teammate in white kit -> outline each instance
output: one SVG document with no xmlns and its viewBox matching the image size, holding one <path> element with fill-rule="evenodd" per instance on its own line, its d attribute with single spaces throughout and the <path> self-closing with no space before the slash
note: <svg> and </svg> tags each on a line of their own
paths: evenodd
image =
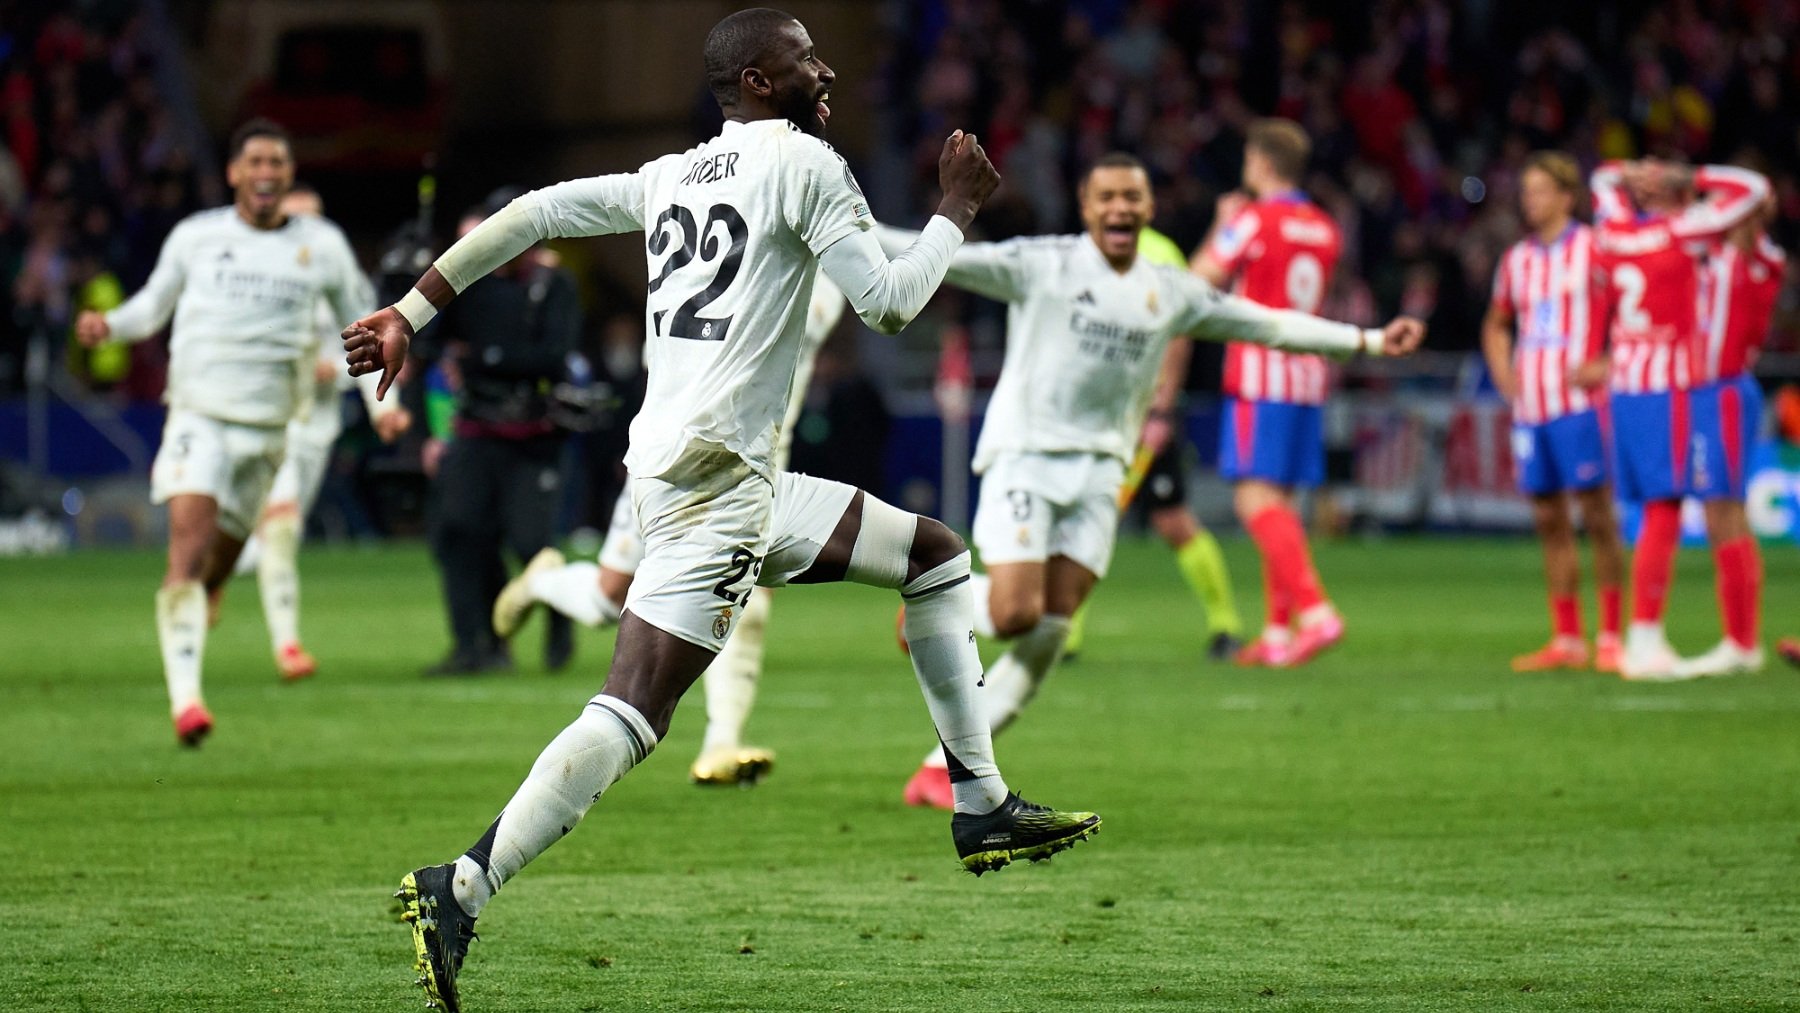
<svg viewBox="0 0 1800 1013">
<path fill-rule="evenodd" d="M 410 413 L 396 403 L 376 400 L 377 377 L 370 375 L 352 381 L 347 372 L 341 345 L 335 338 L 341 326 L 328 302 L 321 302 L 315 313 L 313 334 L 316 350 L 308 389 L 309 407 L 287 425 L 284 455 L 251 539 L 246 544 L 235 568 L 240 574 L 254 567 L 276 665 L 283 679 L 293 681 L 315 675 L 317 661 L 302 647 L 299 632 L 299 580 L 297 558 L 306 518 L 316 500 L 337 439 L 342 429 L 342 394 L 352 383 L 359 389 L 379 439 L 390 444 L 410 427 Z M 323 215 L 321 197 L 308 186 L 298 185 L 281 201 L 285 215 Z"/>
<path fill-rule="evenodd" d="M 335 319 L 348 321 L 368 312 L 374 297 L 341 230 L 323 218 L 286 215 L 279 204 L 293 183 L 294 165 L 286 133 L 274 123 L 254 119 L 235 133 L 226 170 L 235 204 L 191 215 L 170 231 L 146 286 L 126 303 L 104 314 L 86 311 L 77 321 L 77 337 L 90 348 L 107 340 L 141 341 L 158 332 L 173 317 L 164 437 L 152 469 L 152 500 L 169 505 L 170 540 L 167 568 L 156 598 L 156 621 L 176 733 L 183 745 L 197 746 L 214 726 L 201 694 L 201 664 L 209 616 L 208 596 L 227 581 L 282 461 L 287 424 L 304 405 L 314 359 L 314 314 L 321 299 L 328 301 Z"/>
<path fill-rule="evenodd" d="M 977 695 L 981 670 L 971 626 L 970 557 L 960 538 L 939 522 L 906 513 L 848 486 L 775 471 L 772 458 L 800 351 L 813 274 L 822 267 L 867 324 L 886 333 L 898 332 L 928 301 L 977 209 L 999 180 L 973 136 L 952 133 L 939 160 L 945 198 L 919 241 L 891 263 L 870 234 L 870 211 L 845 162 L 822 142 L 834 73 L 817 57 L 804 27 L 787 14 L 760 8 L 731 14 L 709 32 L 703 52 L 708 81 L 727 121 L 718 136 L 684 153 L 653 160 L 638 171 L 564 183 L 526 195 L 480 225 L 444 254 L 399 303 L 352 325 L 344 334 L 353 374 L 381 370 L 384 391 L 403 363 L 411 334 L 474 279 L 543 238 L 645 231 L 649 278 L 646 311 L 648 390 L 625 457 L 644 546 L 603 690 L 547 748 L 493 825 L 456 862 L 407 873 L 400 892 L 428 1000 L 441 1009 L 458 1009 L 456 978 L 480 912 L 496 889 L 577 824 L 607 787 L 648 756 L 667 729 L 676 703 L 726 641 L 755 585 L 845 580 L 898 590 L 910 603 L 907 624 L 914 667 L 953 770 L 957 797 L 951 832 L 964 867 L 978 874 L 1020 859 L 1042 859 L 1094 833 L 1100 818 L 1032 805 L 1009 791 L 998 770 Z"/>
<path fill-rule="evenodd" d="M 1138 257 L 1139 237 L 1155 211 L 1148 174 L 1138 158 L 1117 152 L 1097 160 L 1077 192 L 1085 234 L 966 244 L 953 256 L 946 279 L 951 284 L 1009 304 L 1006 354 L 972 463 L 983 480 L 972 532 L 988 574 L 976 576 L 976 629 L 1013 643 L 988 674 L 982 698 L 991 728 L 998 733 L 1017 716 L 1060 657 L 1072 616 L 1107 570 L 1114 546 L 1119 510 L 1118 495 L 1171 339 L 1182 335 L 1214 341 L 1241 339 L 1272 347 L 1344 354 L 1408 354 L 1424 336 L 1423 323 L 1402 316 L 1382 329 L 1365 330 L 1294 311 L 1271 309 L 1222 292 L 1180 267 L 1155 264 Z M 933 752 L 905 787 L 906 802 L 945 808 L 951 783 L 941 752 Z M 912 234 L 881 228 L 883 244 L 894 249 Z"/>
<path fill-rule="evenodd" d="M 534 607 L 541 603 L 582 624 L 602 629 L 620 621 L 628 591 L 644 552 L 629 491 L 620 494 L 596 562 L 567 562 L 555 547 L 543 549 L 497 596 L 493 612 L 494 633 L 504 639 L 513 636 Z M 703 674 L 707 722 L 699 754 L 688 770 L 691 782 L 701 786 L 754 785 L 773 768 L 773 751 L 743 743 L 742 736 L 762 672 L 765 633 L 773 590 L 758 586 L 738 619 L 738 627 Z M 815 276 L 802 349 L 775 453 L 774 468 L 786 471 L 796 425 L 819 350 L 843 315 L 844 295 L 822 273 Z"/>
</svg>

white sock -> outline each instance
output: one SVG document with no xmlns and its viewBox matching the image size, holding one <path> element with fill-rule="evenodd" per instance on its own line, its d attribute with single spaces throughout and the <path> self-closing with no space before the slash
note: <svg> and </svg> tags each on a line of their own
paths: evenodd
<svg viewBox="0 0 1800 1013">
<path fill-rule="evenodd" d="M 1046 615 L 1031 630 L 1012 641 L 1010 649 L 987 671 L 981 693 L 984 715 L 994 736 L 1004 730 L 1035 695 L 1039 687 L 1060 656 L 1070 628 L 1070 617 Z M 927 766 L 946 766 L 941 748 L 928 756 L 925 762 Z"/>
<path fill-rule="evenodd" d="M 289 645 L 299 643 L 299 581 L 297 569 L 297 553 L 300 539 L 299 518 L 292 513 L 266 518 L 259 530 L 261 545 L 257 566 L 258 585 L 266 622 L 274 649 L 278 652 Z"/>
<path fill-rule="evenodd" d="M 744 726 L 755 699 L 764 655 L 764 637 L 773 595 L 769 589 L 759 587 L 754 590 L 729 639 L 703 675 L 707 715 L 707 724 L 701 750 L 740 746 Z"/>
<path fill-rule="evenodd" d="M 975 632 L 981 636 L 992 639 L 998 637 L 990 606 L 991 580 L 987 574 L 980 572 L 972 572 L 969 583 L 973 600 L 973 627 Z"/>
<path fill-rule="evenodd" d="M 172 715 L 177 716 L 188 707 L 201 702 L 201 667 L 207 629 L 207 600 L 204 588 L 199 581 L 187 581 L 156 591 L 156 621 Z"/>
<path fill-rule="evenodd" d="M 610 626 L 618 621 L 622 613 L 622 603 L 611 602 L 600 592 L 598 564 L 591 562 L 574 562 L 531 576 L 527 585 L 533 597 L 569 618 L 591 627 Z"/>
<path fill-rule="evenodd" d="M 1628 627 L 1626 637 L 1626 650 L 1633 652 L 1640 652 L 1659 649 L 1666 644 L 1666 636 L 1662 622 L 1632 620 Z"/>
<path fill-rule="evenodd" d="M 257 568 L 261 552 L 261 541 L 254 531 L 246 541 L 233 568 L 233 576 L 241 576 L 249 573 Z"/>
<path fill-rule="evenodd" d="M 604 694 L 593 697 L 577 720 L 565 728 L 541 753 L 532 770 L 481 841 L 457 860 L 454 890 L 457 901 L 470 916 L 477 916 L 494 893 L 523 867 L 575 827 L 604 791 L 652 752 L 658 741 L 644 717 L 627 702 Z"/>
<path fill-rule="evenodd" d="M 974 607 L 970 585 L 970 556 L 966 551 L 901 587 L 906 603 L 904 632 L 911 649 L 910 656 L 948 761 L 957 812 L 988 813 L 1005 801 L 1008 790 L 994 759 L 990 732 L 979 697 L 982 671 L 970 623 Z"/>
</svg>

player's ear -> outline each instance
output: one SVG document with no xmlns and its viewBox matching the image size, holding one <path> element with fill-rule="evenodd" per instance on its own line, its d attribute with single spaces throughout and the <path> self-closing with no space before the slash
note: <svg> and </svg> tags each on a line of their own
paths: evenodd
<svg viewBox="0 0 1800 1013">
<path fill-rule="evenodd" d="M 755 67 L 746 67 L 742 72 L 740 78 L 740 91 L 765 99 L 772 95 L 773 85 L 767 76 L 759 69 Z"/>
</svg>

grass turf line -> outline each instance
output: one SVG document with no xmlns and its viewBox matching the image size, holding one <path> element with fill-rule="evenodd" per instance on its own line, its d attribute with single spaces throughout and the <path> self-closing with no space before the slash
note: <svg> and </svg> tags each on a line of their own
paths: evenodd
<svg viewBox="0 0 1800 1013">
<path fill-rule="evenodd" d="M 1100 810 L 1108 832 L 1043 866 L 1022 865 L 976 880 L 958 869 L 945 815 L 901 808 L 898 791 L 931 739 L 910 669 L 892 646 L 892 597 L 862 588 L 798 588 L 778 595 L 753 740 L 779 751 L 777 771 L 755 791 L 699 790 L 684 783 L 704 717 L 696 690 L 655 755 L 494 902 L 461 982 L 468 1010 L 1397 1010 L 1794 1008 L 1800 991 L 1800 736 L 1800 678 L 1778 666 L 1762 677 L 1643 687 L 1591 675 L 1511 676 L 1505 661 L 1546 636 L 1536 550 L 1527 541 L 1402 541 L 1322 545 L 1319 563 L 1350 624 L 1347 642 L 1303 672 L 1244 672 L 1206 665 L 1196 606 L 1160 547 L 1127 541 L 1096 603 L 1083 659 L 1061 670 L 998 749 L 1010 782 L 1036 801 Z M 0 561 L 0 808 L 9 872 L 0 902 L 0 1010 L 386 1010 L 415 1002 L 408 943 L 389 896 L 405 870 L 452 857 L 484 828 L 546 742 L 599 686 L 612 636 L 585 634 L 570 674 L 546 677 L 535 663 L 542 624 L 526 626 L 516 676 L 425 682 L 416 673 L 446 646 L 435 578 L 420 547 L 308 551 L 302 557 L 305 632 L 321 674 L 303 685 L 277 685 L 251 581 L 238 581 L 206 651 L 207 693 L 219 730 L 199 753 L 176 749 L 167 718 L 150 608 L 161 557 L 146 553 Z M 1682 553 L 1670 635 L 1695 651 L 1718 635 L 1706 555 Z M 1767 617 L 1800 617 L 1792 550 L 1769 549 Z M 1226 543 L 1242 601 L 1253 603 L 1258 572 L 1247 542 Z"/>
</svg>

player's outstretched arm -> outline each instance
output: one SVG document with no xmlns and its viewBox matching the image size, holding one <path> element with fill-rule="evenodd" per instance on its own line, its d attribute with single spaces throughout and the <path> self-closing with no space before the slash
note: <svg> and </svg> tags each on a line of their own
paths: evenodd
<svg viewBox="0 0 1800 1013">
<path fill-rule="evenodd" d="M 873 234 L 859 231 L 845 236 L 820 253 L 819 265 L 829 279 L 841 289 L 851 306 L 865 323 L 881 333 L 896 334 L 915 318 L 943 280 L 977 210 L 998 185 L 999 177 L 974 135 L 957 131 L 948 139 L 940 159 L 940 180 L 945 192 L 936 215 L 914 239 L 890 261 Z"/>
<path fill-rule="evenodd" d="M 184 223 L 175 227 L 163 244 L 152 272 L 143 287 L 123 304 L 105 313 L 86 311 L 79 315 L 76 326 L 77 337 L 86 347 L 94 347 L 107 341 L 139 342 L 162 330 L 172 317 L 185 283 L 185 269 L 191 233 Z"/>
<path fill-rule="evenodd" d="M 1270 308 L 1223 293 L 1193 275 L 1169 269 L 1169 276 L 1174 279 L 1182 299 L 1176 329 L 1195 338 L 1218 341 L 1242 340 L 1282 349 L 1345 356 L 1359 353 L 1398 356 L 1412 354 L 1424 340 L 1425 323 L 1410 317 L 1398 317 L 1380 329 L 1366 329 L 1292 310 Z"/>
<path fill-rule="evenodd" d="M 435 314 L 472 283 L 545 239 L 613 234 L 643 229 L 644 190 L 641 173 L 627 173 L 566 182 L 525 194 L 473 228 L 440 256 L 409 292 L 393 305 L 353 322 L 342 334 L 352 377 L 380 371 L 377 398 L 384 397 L 403 363 L 412 338 Z"/>
</svg>

